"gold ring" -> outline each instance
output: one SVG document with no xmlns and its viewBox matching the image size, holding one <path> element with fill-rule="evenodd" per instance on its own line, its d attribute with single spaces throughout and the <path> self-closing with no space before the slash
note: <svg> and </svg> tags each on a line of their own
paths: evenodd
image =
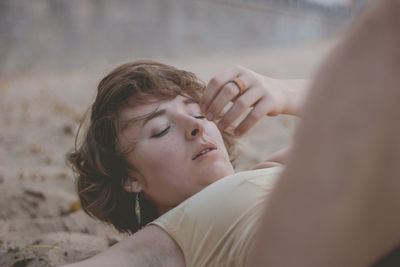
<svg viewBox="0 0 400 267">
<path fill-rule="evenodd" d="M 238 87 L 239 91 L 239 92 L 238 96 L 243 94 L 247 89 L 246 85 L 245 84 L 242 79 L 241 79 L 237 77 L 230 81 L 232 82 Z"/>
</svg>

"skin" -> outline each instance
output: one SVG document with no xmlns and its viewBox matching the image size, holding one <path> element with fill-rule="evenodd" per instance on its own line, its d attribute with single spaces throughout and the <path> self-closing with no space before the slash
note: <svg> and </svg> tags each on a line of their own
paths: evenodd
<svg viewBox="0 0 400 267">
<path fill-rule="evenodd" d="M 290 148 L 286 148 L 276 152 L 271 155 L 263 162 L 261 162 L 249 168 L 249 170 L 260 169 L 273 167 L 285 165 L 287 161 L 291 154 L 291 150 Z"/>
<path fill-rule="evenodd" d="M 400 78 L 400 0 L 378 0 L 372 2 L 324 64 L 313 85 L 294 143 L 293 153 L 268 203 L 247 265 L 252 267 L 263 266 L 371 266 L 381 258 L 400 245 L 400 164 L 400 126 L 399 122 Z"/>
<path fill-rule="evenodd" d="M 137 168 L 130 172 L 130 176 L 124 187 L 126 191 L 140 193 L 155 204 L 161 214 L 176 206 L 183 201 L 219 179 L 234 173 L 233 167 L 231 163 L 220 132 L 214 122 L 206 120 L 200 111 L 198 104 L 183 96 L 177 96 L 173 100 L 124 109 L 121 115 L 124 121 L 156 111 L 160 113 L 148 121 L 140 120 L 132 125 L 122 133 L 122 147 L 126 147 L 135 139 L 135 148 L 128 156 L 128 161 Z M 213 150 L 199 157 L 195 158 L 200 151 L 211 146 Z"/>
<path fill-rule="evenodd" d="M 89 267 L 93 266 L 100 267 L 118 266 L 119 267 L 130 267 L 134 266 L 147 267 L 157 266 L 164 267 L 184 267 L 185 265 L 183 254 L 174 240 L 164 231 L 158 227 L 150 225 L 146 227 L 129 237 L 115 245 L 93 257 L 77 263 L 64 266 L 67 267 Z"/>
<path fill-rule="evenodd" d="M 308 80 L 285 80 L 275 79 L 265 76 L 259 74 L 241 66 L 238 66 L 213 77 L 208 84 L 206 88 L 200 103 L 201 111 L 206 114 L 207 120 L 212 120 L 220 115 L 227 105 L 232 101 L 232 106 L 223 114 L 218 126 L 221 129 L 227 129 L 236 120 L 250 108 L 253 108 L 249 113 L 238 125 L 234 130 L 234 134 L 238 136 L 242 135 L 247 132 L 262 118 L 266 115 L 271 116 L 275 116 L 280 114 L 299 115 L 308 91 Z M 239 89 L 235 84 L 231 82 L 235 78 L 240 78 L 248 89 L 241 95 L 239 95 Z"/>
<path fill-rule="evenodd" d="M 369 266 L 400 243 L 400 213 L 399 206 L 394 204 L 400 203 L 400 168 L 398 163 L 400 159 L 398 105 L 400 98 L 398 68 L 400 64 L 399 0 L 380 0 L 374 2 L 322 68 L 313 86 L 296 139 L 292 155 L 263 216 L 260 229 L 249 257 L 248 266 Z M 126 240 L 90 259 L 74 266 L 184 266 L 182 252 L 168 235 L 156 227 L 146 227 Z M 256 75 L 249 79 L 244 78 L 252 72 L 237 68 L 212 78 L 201 104 L 204 112 L 210 113 L 209 118 L 215 117 L 230 100 L 243 98 L 246 94 L 237 97 L 239 90 L 226 82 L 235 77 L 242 78 L 255 95 L 261 92 L 269 79 L 262 79 Z M 245 106 L 256 108 L 261 102 L 270 107 L 260 107 L 238 127 L 238 134 L 243 134 L 265 114 L 286 113 L 297 110 L 304 98 L 294 92 L 290 98 L 288 93 L 280 97 L 271 97 L 274 101 L 261 94 L 256 102 L 250 95 L 240 101 L 236 111 L 225 114 L 227 126 Z M 229 93 L 217 97 L 226 87 Z M 280 82 L 270 84 L 280 87 Z M 266 104 L 269 100 L 276 104 Z"/>
<path fill-rule="evenodd" d="M 128 159 L 137 168 L 131 172 L 128 180 L 124 185 L 124 189 L 129 192 L 142 192 L 144 196 L 154 202 L 161 213 L 165 212 L 213 182 L 234 172 L 224 145 L 220 132 L 215 123 L 204 118 L 198 103 L 185 103 L 186 97 L 178 96 L 172 100 L 123 110 L 121 114 L 123 120 L 128 120 L 157 111 L 166 110 L 163 114 L 147 122 L 143 127 L 144 120 L 126 129 L 121 136 L 121 146 L 129 146 L 135 143 L 135 149 L 128 155 Z M 176 243 L 167 233 L 157 226 L 149 225 L 121 242 L 91 258 L 81 262 L 69 265 L 70 267 L 93 266 L 184 266 L 184 259 L 182 251 Z M 307 89 L 297 91 L 295 95 L 291 90 L 292 82 L 281 81 L 270 84 L 268 90 L 264 90 L 260 97 L 273 91 L 282 90 L 287 92 L 280 93 L 281 97 L 274 103 L 273 110 L 296 110 L 297 101 L 290 101 L 293 96 L 300 100 L 298 94 L 305 93 Z M 212 143 L 217 149 L 196 160 L 191 160 L 203 143 Z M 264 167 L 272 167 L 283 162 L 287 151 L 282 151 L 271 156 L 266 162 Z M 250 80 L 257 84 L 261 84 L 260 79 L 265 76 L 257 75 Z M 301 88 L 304 83 L 302 82 L 294 87 Z M 158 139 L 153 136 L 163 133 Z M 221 74 L 213 78 L 218 80 Z M 249 71 L 249 76 L 256 74 Z M 256 87 L 251 82 L 249 86 Z M 162 132 L 169 127 L 168 132 Z"/>
</svg>

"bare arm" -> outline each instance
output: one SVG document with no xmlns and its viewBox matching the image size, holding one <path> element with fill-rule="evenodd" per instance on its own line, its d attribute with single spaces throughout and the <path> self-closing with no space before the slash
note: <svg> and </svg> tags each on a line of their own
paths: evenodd
<svg viewBox="0 0 400 267">
<path fill-rule="evenodd" d="M 144 228 L 133 235 L 113 246 L 105 251 L 100 253 L 93 257 L 83 261 L 65 266 L 66 267 L 87 267 L 91 266 L 96 267 L 107 267 L 111 266 L 116 267 L 136 267 L 153 267 L 157 266 L 172 267 L 184 267 L 185 265 L 183 255 L 176 243 L 168 234 L 159 227 L 150 225 Z"/>
<path fill-rule="evenodd" d="M 249 257 L 249 266 L 369 266 L 400 244 L 400 163 L 400 114 L 399 110 L 400 96 L 399 79 L 400 53 L 400 0 L 379 0 L 372 1 L 372 5 L 354 26 L 341 44 L 334 52 L 319 73 L 310 93 L 310 97 L 303 112 L 303 119 L 296 135 L 293 153 L 270 199 L 266 208 L 253 250 Z"/>
</svg>

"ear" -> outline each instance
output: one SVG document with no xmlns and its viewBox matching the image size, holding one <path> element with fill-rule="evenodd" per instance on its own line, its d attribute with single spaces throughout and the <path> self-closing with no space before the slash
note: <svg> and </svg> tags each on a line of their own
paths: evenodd
<svg viewBox="0 0 400 267">
<path fill-rule="evenodd" d="M 140 193 L 142 190 L 143 192 L 143 187 L 142 183 L 136 178 L 134 177 L 130 177 L 126 178 L 122 185 L 125 191 L 131 193 Z"/>
</svg>

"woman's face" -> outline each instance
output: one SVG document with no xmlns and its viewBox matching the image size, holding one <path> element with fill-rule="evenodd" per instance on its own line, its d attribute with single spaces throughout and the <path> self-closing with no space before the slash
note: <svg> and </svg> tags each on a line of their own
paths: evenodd
<svg viewBox="0 0 400 267">
<path fill-rule="evenodd" d="M 145 198 L 151 200 L 157 207 L 161 214 L 172 208 L 210 184 L 221 178 L 234 173 L 231 163 L 220 132 L 214 123 L 204 118 L 200 111 L 199 105 L 188 98 L 182 96 L 178 96 L 168 101 L 149 104 L 123 110 L 121 115 L 123 120 L 129 120 L 141 116 L 146 116 L 146 119 L 137 121 L 128 126 L 121 134 L 121 143 L 122 149 L 135 141 L 135 149 L 128 154 L 128 161 L 137 169 L 130 171 L 130 178 L 124 186 L 125 190 L 131 192 L 142 192 Z"/>
</svg>

